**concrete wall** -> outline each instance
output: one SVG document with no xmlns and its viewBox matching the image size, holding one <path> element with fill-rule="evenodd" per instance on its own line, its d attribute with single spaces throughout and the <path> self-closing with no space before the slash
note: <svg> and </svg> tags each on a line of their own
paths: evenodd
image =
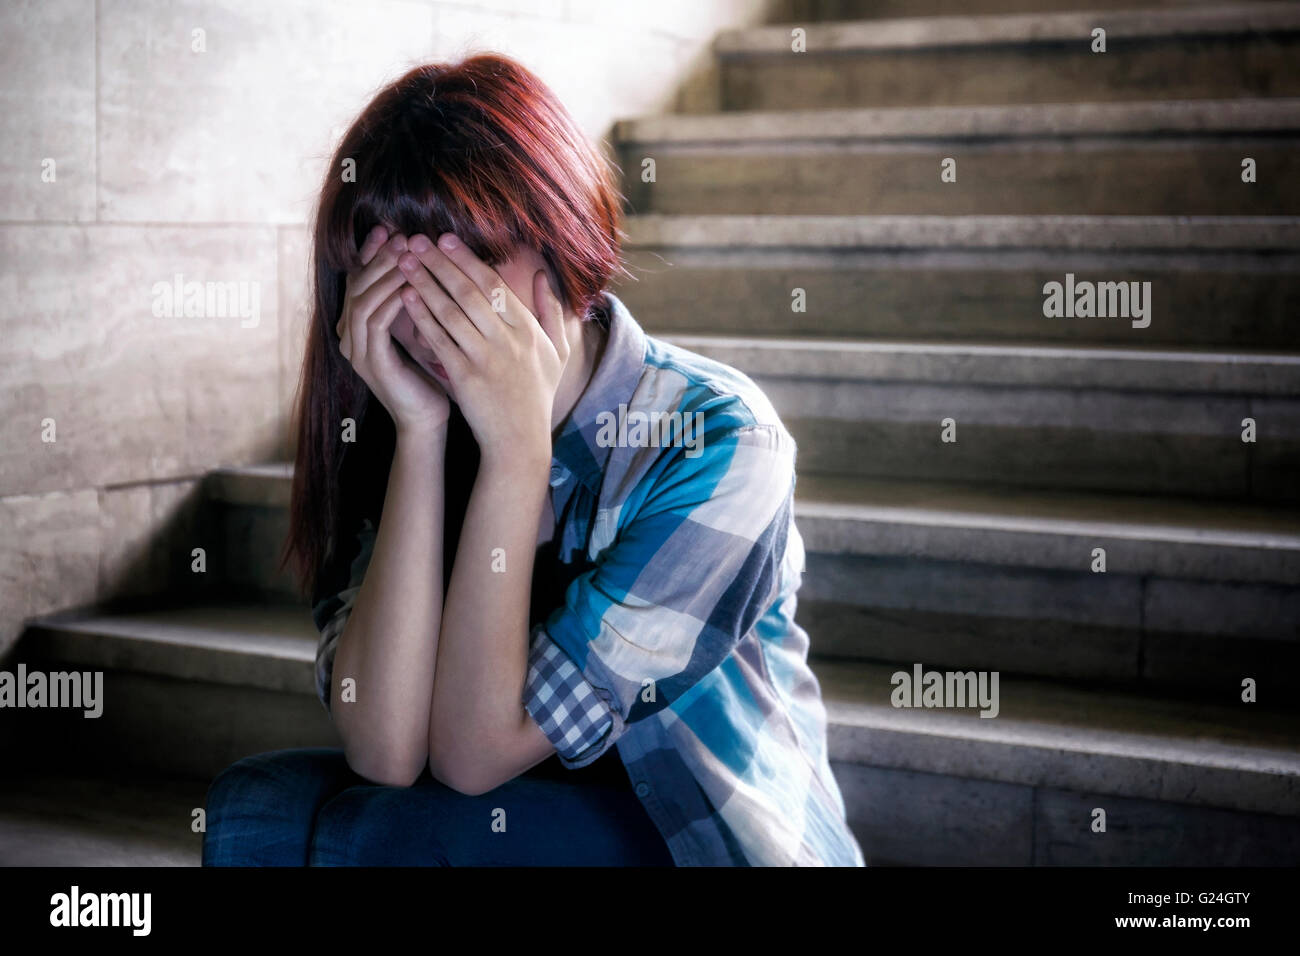
<svg viewBox="0 0 1300 956">
<path fill-rule="evenodd" d="M 487 0 L 481 3 L 383 0 L 6 0 L 0 10 L 0 430 L 0 655 L 14 643 L 25 617 L 122 594 L 149 593 L 189 575 L 198 477 L 213 466 L 279 459 L 287 453 L 285 426 L 301 349 L 307 222 L 324 161 L 339 133 L 377 88 L 415 63 L 491 48 L 517 56 L 550 83 L 590 135 L 603 138 L 614 120 L 667 109 L 708 110 L 715 101 L 707 47 L 719 28 L 761 22 L 771 0 Z M 181 275 L 184 282 L 236 282 L 257 293 L 257 309 L 212 316 L 159 315 L 157 287 Z"/>
</svg>

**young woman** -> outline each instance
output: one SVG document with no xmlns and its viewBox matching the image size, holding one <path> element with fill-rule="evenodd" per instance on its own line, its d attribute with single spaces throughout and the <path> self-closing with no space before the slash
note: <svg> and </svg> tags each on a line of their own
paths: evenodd
<svg viewBox="0 0 1300 956">
<path fill-rule="evenodd" d="M 620 270 L 618 196 L 608 166 L 548 89 L 521 65 L 498 55 L 415 69 L 382 91 L 346 133 L 330 167 L 314 224 L 314 310 L 298 399 L 296 463 L 288 547 L 311 594 L 320 634 L 316 685 L 344 747 L 273 752 L 241 760 L 220 775 L 209 792 L 204 864 L 667 865 L 863 865 L 826 752 L 826 717 L 817 680 L 807 666 L 808 636 L 793 620 L 804 551 L 792 517 L 795 445 L 763 394 L 741 373 L 646 335 L 607 285 Z"/>
</svg>

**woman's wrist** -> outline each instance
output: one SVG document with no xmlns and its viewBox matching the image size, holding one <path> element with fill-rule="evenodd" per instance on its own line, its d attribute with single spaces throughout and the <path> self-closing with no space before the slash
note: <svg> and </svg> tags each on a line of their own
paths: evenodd
<svg viewBox="0 0 1300 956">
<path fill-rule="evenodd" d="M 445 450 L 448 431 L 448 419 L 410 422 L 394 422 L 398 447 L 414 450 L 423 449 L 427 451 L 441 452 Z"/>
<path fill-rule="evenodd" d="M 548 477 L 552 459 L 552 450 L 549 442 L 544 445 L 518 446 L 508 449 L 497 449 L 490 446 L 481 449 L 481 468 L 496 473 L 504 473 L 520 479 L 526 479 L 540 475 Z"/>
</svg>

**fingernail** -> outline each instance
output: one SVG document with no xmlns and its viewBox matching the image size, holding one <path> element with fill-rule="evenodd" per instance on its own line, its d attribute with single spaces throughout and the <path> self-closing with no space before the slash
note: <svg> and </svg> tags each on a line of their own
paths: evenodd
<svg viewBox="0 0 1300 956">
<path fill-rule="evenodd" d="M 413 272 L 419 264 L 419 260 L 414 256 L 409 253 L 404 253 L 398 260 L 398 266 L 404 272 Z"/>
<path fill-rule="evenodd" d="M 426 236 L 418 235 L 412 238 L 409 247 L 413 252 L 426 252 L 432 245 Z"/>
<path fill-rule="evenodd" d="M 400 235 L 395 235 L 390 241 L 393 248 L 398 251 L 403 251 L 407 248 L 406 239 Z"/>
<path fill-rule="evenodd" d="M 409 303 L 415 303 L 417 296 L 415 289 L 407 288 L 401 294 L 403 301 Z"/>
<path fill-rule="evenodd" d="M 438 244 L 445 249 L 455 249 L 459 244 L 459 240 L 454 234 L 448 233 L 443 235 L 438 239 Z"/>
</svg>

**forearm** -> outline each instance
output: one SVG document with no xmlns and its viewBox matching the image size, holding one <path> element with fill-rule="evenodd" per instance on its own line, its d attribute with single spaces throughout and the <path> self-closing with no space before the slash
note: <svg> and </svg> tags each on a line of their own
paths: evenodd
<svg viewBox="0 0 1300 956">
<path fill-rule="evenodd" d="M 502 461 L 484 460 L 472 492 L 449 586 L 438 653 L 438 678 L 435 682 L 430 732 L 433 771 L 470 767 L 520 728 L 526 717 L 521 700 L 527 665 L 531 584 L 539 523 L 547 489 L 548 458 L 533 456 Z"/>
<path fill-rule="evenodd" d="M 370 562 L 338 646 L 334 663 L 331 711 L 350 765 L 361 775 L 380 783 L 411 784 L 427 763 L 429 718 L 443 601 L 444 491 L 446 424 L 427 431 L 399 433 L 390 473 L 383 511 Z M 353 679 L 355 700 L 344 700 L 341 693 L 344 679 Z"/>
</svg>

